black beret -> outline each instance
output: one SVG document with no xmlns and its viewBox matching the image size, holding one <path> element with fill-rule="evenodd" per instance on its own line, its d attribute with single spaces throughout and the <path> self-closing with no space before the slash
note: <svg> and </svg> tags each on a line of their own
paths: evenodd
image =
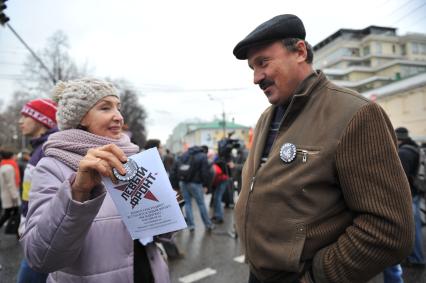
<svg viewBox="0 0 426 283">
<path fill-rule="evenodd" d="M 256 45 L 260 45 L 265 43 L 283 39 L 288 38 L 296 38 L 305 40 L 306 34 L 305 29 L 303 23 L 297 16 L 290 14 L 283 14 L 275 17 L 263 23 L 256 28 L 235 46 L 232 53 L 237 57 L 235 58 L 243 60 L 247 59 L 247 53 L 248 49 Z"/>
</svg>

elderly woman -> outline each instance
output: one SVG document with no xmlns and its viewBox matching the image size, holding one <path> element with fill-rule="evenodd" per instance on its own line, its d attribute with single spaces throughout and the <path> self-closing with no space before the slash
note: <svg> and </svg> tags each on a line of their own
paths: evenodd
<svg viewBox="0 0 426 283">
<path fill-rule="evenodd" d="M 104 283 L 131 282 L 170 282 L 168 268 L 155 244 L 151 243 L 145 246 L 135 245 L 101 180 L 101 176 L 112 177 L 112 168 L 116 168 L 121 174 L 126 174 L 123 165 L 129 156 L 138 152 L 139 148 L 130 142 L 129 137 L 122 133 L 123 118 L 120 112 L 120 101 L 117 91 L 110 83 L 92 79 L 83 79 L 67 82 L 58 82 L 53 91 L 53 98 L 58 103 L 57 120 L 60 131 L 51 135 L 43 148 L 47 157 L 43 158 L 38 164 L 34 173 L 27 218 L 26 230 L 22 238 L 25 254 L 31 267 L 38 271 L 50 273 L 47 282 L 100 282 Z M 134 257 L 135 250 L 139 255 Z"/>
</svg>

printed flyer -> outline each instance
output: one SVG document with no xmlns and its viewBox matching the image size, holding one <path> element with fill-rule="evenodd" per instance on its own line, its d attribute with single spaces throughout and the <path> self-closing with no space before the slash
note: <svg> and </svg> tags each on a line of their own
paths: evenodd
<svg viewBox="0 0 426 283">
<path fill-rule="evenodd" d="M 115 184 L 108 178 L 104 177 L 103 181 L 133 239 L 145 238 L 186 228 L 187 226 L 177 201 L 176 198 L 176 193 L 172 188 L 168 177 L 157 149 L 153 148 L 129 157 L 129 161 L 125 166 L 128 178 L 123 178 Z"/>
</svg>

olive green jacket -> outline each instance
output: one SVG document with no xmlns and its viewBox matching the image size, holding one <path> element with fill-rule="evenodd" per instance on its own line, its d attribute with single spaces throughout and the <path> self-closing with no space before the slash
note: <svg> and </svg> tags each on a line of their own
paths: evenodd
<svg viewBox="0 0 426 283">
<path fill-rule="evenodd" d="M 273 282 L 289 282 L 291 278 L 302 276 L 309 269 L 316 282 L 365 282 L 388 266 L 398 263 L 410 253 L 414 236 L 410 189 L 398 156 L 393 128 L 386 114 L 380 107 L 352 91 L 338 87 L 327 80 L 322 72 L 310 76 L 299 86 L 286 110 L 277 135 L 266 162 L 260 166 L 260 161 L 275 106 L 269 107 L 261 116 L 256 126 L 253 144 L 243 170 L 241 193 L 235 209 L 236 225 L 250 269 L 258 279 Z M 287 163 L 280 158 L 280 151 L 284 143 L 295 144 L 297 151 L 295 159 Z"/>
</svg>

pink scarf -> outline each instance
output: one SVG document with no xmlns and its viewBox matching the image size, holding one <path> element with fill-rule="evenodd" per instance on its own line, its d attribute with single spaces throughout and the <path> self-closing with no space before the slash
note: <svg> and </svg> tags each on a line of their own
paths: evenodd
<svg viewBox="0 0 426 283">
<path fill-rule="evenodd" d="M 130 142 L 130 138 L 123 133 L 120 139 L 114 139 L 96 135 L 86 131 L 77 129 L 69 129 L 52 134 L 49 136 L 48 141 L 44 143 L 43 150 L 46 156 L 53 157 L 59 160 L 74 170 L 77 171 L 80 161 L 86 154 L 89 149 L 111 144 L 116 144 L 119 148 L 123 150 L 126 155 L 129 156 L 139 152 L 139 147 L 136 145 Z"/>
</svg>

